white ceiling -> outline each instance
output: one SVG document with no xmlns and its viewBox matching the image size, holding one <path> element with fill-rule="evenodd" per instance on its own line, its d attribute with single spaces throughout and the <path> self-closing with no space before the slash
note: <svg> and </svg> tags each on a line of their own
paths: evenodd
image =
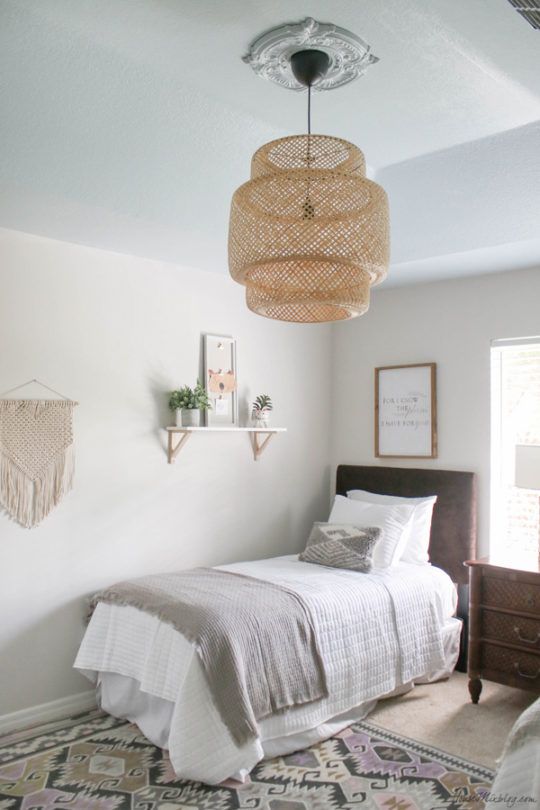
<svg viewBox="0 0 540 810">
<path fill-rule="evenodd" d="M 0 7 L 0 108 L 0 226 L 220 272 L 225 271 L 228 206 L 233 189 L 248 178 L 250 155 L 263 141 L 305 128 L 305 97 L 258 79 L 241 60 L 251 40 L 268 27 L 310 16 L 348 28 L 366 40 L 380 59 L 360 80 L 338 90 L 314 96 L 313 130 L 348 138 L 363 148 L 372 172 L 390 193 L 393 230 L 393 264 L 387 285 L 540 264 L 540 175 L 540 33 L 528 25 L 506 0 L 335 0 L 331 2 L 295 0 L 57 0 L 2 0 Z"/>
</svg>

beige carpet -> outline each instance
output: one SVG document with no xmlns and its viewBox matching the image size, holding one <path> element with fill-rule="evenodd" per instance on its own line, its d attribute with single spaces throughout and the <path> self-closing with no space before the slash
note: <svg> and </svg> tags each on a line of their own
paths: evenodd
<svg viewBox="0 0 540 810">
<path fill-rule="evenodd" d="M 476 705 L 471 703 L 467 686 L 468 680 L 464 673 L 455 672 L 448 681 L 418 686 L 404 696 L 380 701 L 376 708 L 366 719 L 389 730 L 435 746 L 448 752 L 493 769 L 502 751 L 506 737 L 519 714 L 537 698 L 534 694 L 484 680 L 480 702 Z"/>
</svg>

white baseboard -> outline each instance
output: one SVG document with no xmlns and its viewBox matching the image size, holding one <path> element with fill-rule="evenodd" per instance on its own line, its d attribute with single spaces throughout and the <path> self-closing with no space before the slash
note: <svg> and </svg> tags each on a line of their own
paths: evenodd
<svg viewBox="0 0 540 810">
<path fill-rule="evenodd" d="M 96 707 L 96 694 L 94 689 L 79 693 L 0 716 L 0 734 L 52 721 L 67 716 L 90 710 Z"/>
</svg>

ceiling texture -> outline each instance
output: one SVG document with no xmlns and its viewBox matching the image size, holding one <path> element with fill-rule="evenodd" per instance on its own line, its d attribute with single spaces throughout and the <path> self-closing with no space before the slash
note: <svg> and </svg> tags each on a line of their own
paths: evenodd
<svg viewBox="0 0 540 810">
<path fill-rule="evenodd" d="M 342 88 L 314 95 L 312 109 L 313 131 L 348 138 L 364 151 L 371 175 L 386 188 L 390 199 L 392 230 L 392 265 L 385 286 L 540 265 L 540 34 L 505 0 L 309 0 L 39 0 L 0 0 L 0 226 L 63 240 L 217 272 L 227 272 L 228 203 L 235 188 L 248 179 L 251 155 L 260 144 L 279 136 L 306 131 L 306 96 L 259 79 L 241 59 L 253 39 L 270 27 L 311 17 L 347 28 L 365 40 L 379 59 L 360 79 Z"/>
</svg>

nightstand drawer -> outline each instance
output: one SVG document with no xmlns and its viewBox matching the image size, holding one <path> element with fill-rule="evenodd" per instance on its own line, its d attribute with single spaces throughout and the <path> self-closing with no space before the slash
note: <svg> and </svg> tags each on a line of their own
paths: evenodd
<svg viewBox="0 0 540 810">
<path fill-rule="evenodd" d="M 496 640 L 531 648 L 540 651 L 540 619 L 534 619 L 511 615 L 484 609 L 482 619 L 482 637 L 489 639 Z"/>
<path fill-rule="evenodd" d="M 484 605 L 536 614 L 540 615 L 540 586 L 522 581 L 496 578 L 484 576 L 482 580 L 482 601 Z"/>
<path fill-rule="evenodd" d="M 535 687 L 540 690 L 540 656 L 533 653 L 526 653 L 508 648 L 490 644 L 485 642 L 482 646 L 481 669 L 503 673 L 507 675 L 511 675 L 529 689 Z"/>
</svg>

